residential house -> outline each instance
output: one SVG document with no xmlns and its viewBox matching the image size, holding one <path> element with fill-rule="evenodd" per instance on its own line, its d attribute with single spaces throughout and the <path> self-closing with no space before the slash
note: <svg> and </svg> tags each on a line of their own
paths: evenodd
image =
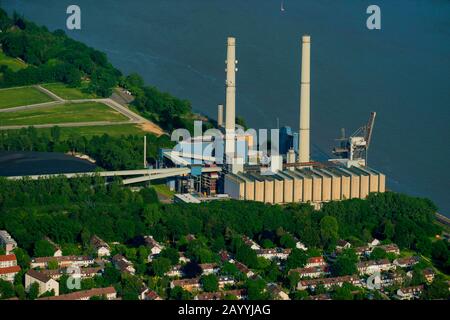
<svg viewBox="0 0 450 320">
<path fill-rule="evenodd" d="M 203 264 L 199 264 L 199 266 L 202 271 L 202 275 L 205 275 L 214 274 L 218 273 L 220 269 L 219 268 L 217 264 L 213 263 L 207 263 Z"/>
<path fill-rule="evenodd" d="M 423 285 L 418 285 L 420 286 L 414 286 L 403 288 L 398 289 L 397 292 L 396 297 L 401 300 L 410 300 L 419 298 L 423 291 L 424 287 Z"/>
<path fill-rule="evenodd" d="M 321 301 L 325 301 L 332 300 L 331 296 L 328 294 L 321 294 L 319 295 L 314 295 L 309 297 L 309 300 Z"/>
<path fill-rule="evenodd" d="M 327 264 L 322 256 L 318 256 L 320 257 L 314 257 L 308 258 L 307 262 L 305 266 L 305 268 L 309 268 L 316 267 L 326 266 Z"/>
<path fill-rule="evenodd" d="M 82 279 L 91 278 L 92 278 L 97 275 L 101 275 L 102 270 L 103 269 L 99 267 L 85 268 L 69 268 L 65 269 L 48 270 L 50 269 L 41 270 L 39 271 L 55 280 L 59 280 L 63 275 L 68 275 L 77 276 Z"/>
<path fill-rule="evenodd" d="M 358 257 L 367 256 L 369 256 L 374 248 L 367 246 L 363 246 L 361 247 L 356 247 L 355 249 L 355 253 L 356 253 Z"/>
<path fill-rule="evenodd" d="M 187 236 L 185 237 L 188 242 L 190 242 L 196 240 L 196 239 L 195 235 L 191 234 L 187 234 L 189 235 L 185 235 Z"/>
<path fill-rule="evenodd" d="M 150 249 L 150 253 L 148 257 L 148 261 L 151 262 L 155 256 L 157 256 L 165 247 L 165 246 L 159 243 L 150 235 L 151 236 L 145 236 L 144 239 L 145 245 Z"/>
<path fill-rule="evenodd" d="M 360 286 L 361 282 L 358 276 L 355 275 L 351 276 L 345 276 L 330 278 L 325 278 L 305 280 L 300 280 L 297 286 L 297 290 L 302 290 L 309 289 L 314 290 L 318 285 L 322 285 L 328 289 L 334 286 L 341 286 L 345 283 L 349 283 L 355 285 Z"/>
<path fill-rule="evenodd" d="M 347 241 L 340 239 L 342 240 L 338 240 L 336 247 L 336 251 L 341 252 L 344 250 L 351 248 L 351 244 Z"/>
<path fill-rule="evenodd" d="M 182 266 L 180 265 L 174 265 L 176 266 L 172 266 L 170 270 L 165 273 L 166 276 L 171 277 L 182 277 L 184 274 L 182 270 Z"/>
<path fill-rule="evenodd" d="M 219 253 L 219 256 L 223 264 L 225 262 L 230 262 L 231 258 L 230 254 L 225 250 L 221 250 Z"/>
<path fill-rule="evenodd" d="M 249 278 L 253 276 L 254 274 L 254 272 L 245 265 L 242 263 L 237 261 L 236 260 L 235 265 L 239 271 Z"/>
<path fill-rule="evenodd" d="M 89 300 L 94 297 L 102 297 L 107 300 L 113 300 L 117 299 L 117 293 L 114 287 L 109 287 L 105 288 L 96 288 L 88 290 L 80 291 L 67 294 L 53 297 L 41 298 L 37 300 Z"/>
<path fill-rule="evenodd" d="M 377 246 L 381 244 L 380 240 L 379 240 L 375 238 L 371 240 L 368 244 L 369 247 L 373 247 Z"/>
<path fill-rule="evenodd" d="M 191 260 L 187 257 L 186 256 L 184 252 L 180 252 L 179 255 L 179 262 L 183 264 L 186 264 L 190 262 Z"/>
<path fill-rule="evenodd" d="M 404 279 L 404 275 L 396 271 L 391 270 L 390 272 L 384 273 L 381 274 L 381 284 L 380 282 L 381 287 L 388 287 L 394 285 L 400 285 L 403 283 Z"/>
<path fill-rule="evenodd" d="M 25 275 L 25 287 L 26 291 L 29 291 L 31 286 L 35 283 L 37 283 L 39 287 L 39 296 L 47 292 L 54 291 L 54 295 L 57 296 L 59 295 L 59 283 L 53 279 L 49 276 L 36 270 L 30 269 Z"/>
<path fill-rule="evenodd" d="M 433 282 L 435 275 L 435 273 L 433 269 L 431 268 L 427 268 L 423 270 L 423 274 L 427 282 L 429 283 Z"/>
<path fill-rule="evenodd" d="M 124 273 L 128 273 L 134 275 L 136 271 L 132 263 L 123 256 L 119 254 L 116 254 L 112 259 L 112 261 L 115 267 L 119 270 Z"/>
<path fill-rule="evenodd" d="M 187 291 L 192 292 L 192 291 L 200 289 L 201 285 L 200 283 L 200 279 L 199 277 L 197 278 L 187 279 L 175 280 L 171 281 L 170 285 L 171 289 L 172 289 L 178 286 Z"/>
<path fill-rule="evenodd" d="M 59 257 L 39 257 L 32 259 L 30 266 L 32 268 L 47 268 L 50 261 L 57 261 L 59 268 L 66 268 L 71 266 L 78 267 L 87 267 L 94 264 L 94 259 L 84 256 L 63 256 Z"/>
<path fill-rule="evenodd" d="M 320 266 L 307 268 L 302 268 L 290 269 L 289 274 L 296 272 L 299 274 L 300 278 L 317 278 L 325 276 L 330 274 L 330 271 L 328 266 L 324 265 Z"/>
<path fill-rule="evenodd" d="M 99 236 L 93 235 L 90 241 L 91 246 L 93 247 L 96 252 L 98 257 L 104 257 L 109 256 L 111 255 L 111 251 L 110 247 L 105 241 L 98 237 Z"/>
<path fill-rule="evenodd" d="M 0 255 L 0 279 L 4 280 L 5 281 L 14 282 L 14 279 L 17 273 L 21 270 L 20 266 L 17 265 L 17 260 L 15 254 L 8 254 L 6 255 Z"/>
<path fill-rule="evenodd" d="M 6 230 L 0 230 L 0 245 L 4 247 L 6 252 L 6 254 L 8 254 L 16 248 L 17 248 L 17 243 Z"/>
<path fill-rule="evenodd" d="M 202 301 L 211 300 L 223 300 L 228 296 L 233 296 L 237 297 L 238 300 L 242 300 L 246 298 L 245 290 L 231 290 L 227 291 L 223 291 L 215 292 L 208 293 L 210 292 L 200 293 L 194 297 L 194 300 L 204 300 Z"/>
<path fill-rule="evenodd" d="M 267 286 L 267 290 L 270 294 L 272 298 L 272 299 L 277 300 L 290 300 L 290 299 L 287 293 L 283 291 L 281 287 L 278 284 L 274 283 L 269 283 Z"/>
<path fill-rule="evenodd" d="M 63 255 L 61 247 L 50 239 L 49 237 L 45 237 L 44 239 L 48 242 L 54 247 L 54 251 L 53 256 L 56 257 L 61 257 Z"/>
<path fill-rule="evenodd" d="M 292 250 L 291 249 L 275 248 L 273 249 L 264 249 L 256 250 L 257 256 L 265 258 L 269 260 L 273 260 L 277 259 L 282 260 L 286 260 L 290 254 Z"/>
<path fill-rule="evenodd" d="M 218 285 L 221 289 L 225 287 L 226 286 L 230 286 L 235 285 L 236 281 L 233 278 L 225 276 L 222 276 L 218 278 Z"/>
<path fill-rule="evenodd" d="M 380 259 L 382 260 L 377 260 L 363 261 L 358 263 L 357 266 L 358 272 L 361 274 L 365 274 L 370 275 L 379 272 L 388 271 L 396 267 L 387 259 Z"/>
<path fill-rule="evenodd" d="M 254 241 L 248 237 L 247 236 L 243 236 L 242 239 L 246 245 L 250 247 L 253 250 L 261 250 L 261 247 Z"/>
<path fill-rule="evenodd" d="M 387 253 L 389 253 L 398 255 L 400 254 L 400 250 L 396 244 L 386 244 L 388 245 L 382 245 L 378 247 L 382 249 Z"/>
<path fill-rule="evenodd" d="M 411 267 L 418 263 L 420 260 L 421 259 L 417 256 L 411 256 L 413 257 L 401 258 L 394 260 L 394 264 L 399 267 L 402 268 L 406 268 Z"/>
<path fill-rule="evenodd" d="M 144 299 L 142 300 L 163 300 L 155 291 L 149 290 L 144 294 Z"/>
</svg>

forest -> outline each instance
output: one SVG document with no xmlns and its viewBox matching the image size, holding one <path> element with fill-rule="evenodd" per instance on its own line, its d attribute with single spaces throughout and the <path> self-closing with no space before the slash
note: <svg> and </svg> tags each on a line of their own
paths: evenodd
<svg viewBox="0 0 450 320">
<path fill-rule="evenodd" d="M 389 192 L 382 194 L 372 194 L 365 200 L 355 199 L 325 204 L 320 211 L 314 211 L 309 204 L 298 204 L 286 206 L 270 205 L 255 202 L 233 201 L 205 203 L 200 205 L 160 204 L 152 188 L 143 188 L 138 194 L 122 187 L 118 181 L 105 186 L 103 178 L 86 178 L 69 180 L 61 177 L 55 179 L 32 181 L 15 181 L 0 179 L 0 229 L 7 229 L 25 250 L 31 253 L 37 241 L 47 236 L 59 243 L 75 244 L 81 243 L 91 235 L 96 234 L 106 240 L 132 244 L 137 238 L 149 233 L 159 241 L 165 242 L 182 240 L 188 233 L 204 237 L 204 246 L 196 249 L 196 261 L 205 262 L 216 259 L 218 250 L 227 247 L 234 252 L 238 246 L 233 239 L 240 234 L 255 238 L 269 247 L 276 245 L 288 247 L 294 243 L 289 237 L 296 237 L 309 247 L 332 251 L 338 239 L 347 239 L 355 245 L 363 245 L 375 237 L 387 243 L 394 242 L 401 248 L 417 251 L 426 256 L 438 258 L 440 265 L 448 270 L 449 265 L 447 244 L 443 241 L 431 242 L 432 237 L 442 231 L 435 223 L 434 213 L 436 208 L 429 200 Z M 434 253 L 440 250 L 444 253 L 440 256 Z"/>
<path fill-rule="evenodd" d="M 61 139 L 61 131 L 59 127 L 53 127 L 49 133 L 30 127 L 17 130 L 10 130 L 0 131 L 0 151 L 27 151 L 50 152 L 76 152 L 88 155 L 95 160 L 97 165 L 104 169 L 111 170 L 138 169 L 142 168 L 143 150 L 143 137 L 134 135 L 113 137 L 106 134 L 100 136 L 86 137 L 73 134 L 69 135 L 67 139 Z M 154 163 L 158 156 L 159 148 L 169 148 L 173 147 L 173 143 L 167 135 L 163 135 L 159 137 L 151 134 L 147 134 L 147 158 L 150 163 Z"/>
</svg>

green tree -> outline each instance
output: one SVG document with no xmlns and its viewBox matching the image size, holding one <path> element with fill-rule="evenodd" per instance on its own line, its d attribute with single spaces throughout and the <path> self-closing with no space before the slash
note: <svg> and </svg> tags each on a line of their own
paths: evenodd
<svg viewBox="0 0 450 320">
<path fill-rule="evenodd" d="M 10 282 L 0 279 L 0 299 L 6 299 L 11 298 L 15 296 L 15 291 L 13 286 Z"/>
<path fill-rule="evenodd" d="M 39 284 L 35 282 L 36 283 L 31 284 L 31 285 L 28 292 L 28 299 L 30 300 L 34 300 L 38 298 L 39 294 Z"/>
<path fill-rule="evenodd" d="M 424 298 L 428 300 L 440 299 L 444 299 L 448 300 L 450 297 L 449 291 L 449 287 L 448 283 L 442 275 L 437 275 L 431 284 L 431 285 L 426 286 L 425 291 L 423 295 Z"/>
<path fill-rule="evenodd" d="M 207 292 L 216 292 L 218 289 L 218 280 L 217 276 L 213 274 L 208 274 L 210 275 L 205 275 L 201 277 L 200 281 L 202 285 L 203 290 Z"/>
<path fill-rule="evenodd" d="M 388 256 L 387 255 L 386 251 L 379 247 L 375 247 L 372 251 L 370 255 L 370 259 L 373 260 L 379 260 L 384 259 Z"/>
<path fill-rule="evenodd" d="M 323 245 L 325 247 L 330 249 L 336 246 L 336 243 L 339 238 L 339 236 L 338 232 L 339 226 L 337 221 L 335 217 L 331 216 L 325 216 L 321 219 L 320 224 L 320 233 Z"/>
<path fill-rule="evenodd" d="M 304 267 L 306 265 L 308 258 L 308 256 L 306 252 L 302 250 L 297 249 L 293 249 L 286 262 L 286 269 L 288 270 L 296 268 Z"/>
<path fill-rule="evenodd" d="M 338 276 L 352 275 L 356 273 L 357 273 L 357 269 L 356 264 L 358 260 L 358 258 L 356 254 L 353 249 L 347 249 L 340 254 L 332 265 L 331 268 L 333 275 Z"/>
<path fill-rule="evenodd" d="M 352 290 L 352 286 L 350 284 L 346 283 L 344 283 L 340 288 L 339 286 L 334 289 L 331 295 L 331 296 L 333 300 L 353 300 Z"/>
<path fill-rule="evenodd" d="M 170 270 L 171 266 L 171 260 L 167 259 L 169 258 L 160 257 L 155 259 L 154 259 L 151 264 L 151 269 L 154 274 L 161 277 L 165 275 L 164 274 Z"/>
<path fill-rule="evenodd" d="M 35 243 L 34 252 L 34 256 L 37 257 L 46 257 L 53 256 L 55 249 L 53 245 L 49 242 L 45 240 L 39 240 Z"/>
<path fill-rule="evenodd" d="M 179 255 L 178 250 L 175 249 L 170 247 L 167 247 L 161 251 L 160 256 L 161 257 L 169 259 L 172 265 L 174 265 L 178 263 L 179 261 Z"/>
<path fill-rule="evenodd" d="M 169 296 L 171 300 L 191 300 L 192 298 L 192 294 L 178 286 L 177 286 L 170 290 L 170 294 Z"/>
</svg>

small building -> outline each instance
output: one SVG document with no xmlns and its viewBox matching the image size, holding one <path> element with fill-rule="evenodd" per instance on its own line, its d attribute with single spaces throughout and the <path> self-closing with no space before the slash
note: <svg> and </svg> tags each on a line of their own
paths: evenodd
<svg viewBox="0 0 450 320">
<path fill-rule="evenodd" d="M 257 256 L 265 258 L 269 260 L 273 260 L 277 259 L 282 260 L 286 260 L 290 254 L 292 250 L 291 249 L 275 248 L 273 249 L 264 249 L 256 250 Z"/>
<path fill-rule="evenodd" d="M 341 239 L 341 240 L 338 241 L 336 247 L 336 251 L 340 252 L 347 249 L 351 248 L 351 244 L 347 241 Z"/>
<path fill-rule="evenodd" d="M 37 283 L 39 287 L 39 296 L 47 292 L 54 291 L 54 295 L 57 296 L 59 295 L 59 283 L 55 280 L 49 276 L 41 272 L 31 269 L 25 274 L 25 290 L 28 292 L 33 284 Z"/>
<path fill-rule="evenodd" d="M 63 254 L 61 247 L 50 239 L 49 237 L 45 237 L 44 240 L 45 240 L 51 244 L 53 246 L 54 250 L 53 256 L 56 257 L 61 257 Z"/>
<path fill-rule="evenodd" d="M 235 296 L 238 300 L 242 300 L 246 298 L 245 290 L 240 289 L 242 290 L 232 290 L 226 291 L 210 292 L 200 293 L 195 296 L 193 300 L 200 300 L 204 301 L 211 300 L 223 300 L 228 296 Z"/>
<path fill-rule="evenodd" d="M 374 248 L 367 246 L 363 246 L 361 247 L 356 247 L 355 249 L 355 253 L 356 253 L 358 257 L 367 256 L 369 256 Z"/>
<path fill-rule="evenodd" d="M 176 280 L 171 281 L 170 286 L 171 290 L 172 289 L 178 286 L 187 291 L 192 292 L 192 291 L 200 289 L 201 286 L 200 282 L 200 278 L 197 277 L 197 278 L 186 279 Z"/>
<path fill-rule="evenodd" d="M 174 197 L 174 202 L 177 203 L 181 203 L 196 204 L 200 204 L 201 202 L 199 199 L 190 194 L 175 194 Z"/>
<path fill-rule="evenodd" d="M 89 300 L 95 297 L 99 297 L 103 298 L 107 300 L 113 300 L 117 299 L 117 292 L 113 286 L 105 288 L 95 288 L 88 290 L 80 291 L 62 295 L 53 297 L 48 297 L 37 299 L 40 300 Z"/>
<path fill-rule="evenodd" d="M 222 276 L 218 278 L 218 285 L 220 289 L 224 288 L 226 286 L 231 286 L 235 285 L 236 281 L 235 282 L 234 278 L 226 276 Z"/>
<path fill-rule="evenodd" d="M 179 262 L 183 264 L 186 264 L 190 262 L 191 260 L 186 256 L 184 252 L 179 252 Z"/>
<path fill-rule="evenodd" d="M 97 236 L 95 235 L 91 238 L 90 242 L 91 246 L 95 249 L 96 252 L 98 257 L 101 257 L 110 256 L 111 254 L 110 246 L 103 240 Z"/>
<path fill-rule="evenodd" d="M 423 274 L 425 278 L 428 283 L 432 283 L 434 279 L 435 275 L 435 273 L 433 269 L 431 268 L 427 268 L 423 270 Z"/>
<path fill-rule="evenodd" d="M 115 267 L 120 271 L 124 273 L 128 273 L 134 275 L 136 271 L 132 263 L 123 256 L 119 254 L 116 254 L 112 259 L 112 261 Z"/>
<path fill-rule="evenodd" d="M 401 300 L 407 300 L 418 299 L 422 293 L 424 288 L 423 284 L 418 286 L 414 286 L 403 288 L 398 289 L 397 292 L 396 297 Z"/>
<path fill-rule="evenodd" d="M 50 277 L 55 280 L 59 280 L 63 275 L 69 275 L 76 276 L 82 279 L 91 278 L 95 277 L 93 276 L 101 275 L 102 269 L 103 268 L 97 267 L 88 268 L 90 267 L 86 268 L 73 268 L 50 270 L 48 269 L 40 270 L 40 272 Z"/>
<path fill-rule="evenodd" d="M 309 268 L 316 267 L 326 266 L 327 264 L 322 256 L 318 256 L 320 257 L 312 257 L 308 259 L 306 264 L 305 267 L 305 268 Z"/>
<path fill-rule="evenodd" d="M 235 265 L 239 271 L 245 275 L 245 276 L 249 278 L 255 275 L 254 272 L 245 265 L 242 263 L 237 261 L 236 260 Z"/>
<path fill-rule="evenodd" d="M 39 257 L 32 259 L 30 266 L 32 268 L 47 268 L 49 262 L 53 261 L 57 261 L 59 268 L 66 268 L 71 266 L 80 267 L 87 267 L 94 264 L 94 259 L 86 256 L 62 256 L 60 257 Z"/>
<path fill-rule="evenodd" d="M 17 264 L 17 260 L 15 254 L 9 254 L 5 255 L 0 255 L 0 279 L 10 282 L 14 282 L 14 279 L 16 275 L 20 272 L 21 268 Z"/>
<path fill-rule="evenodd" d="M 248 237 L 247 236 L 243 236 L 242 239 L 246 245 L 250 247 L 253 250 L 261 250 L 261 247 L 254 241 Z"/>
<path fill-rule="evenodd" d="M 382 245 L 378 247 L 382 249 L 387 253 L 399 255 L 400 254 L 400 250 L 396 244 L 388 244 L 386 245 Z"/>
<path fill-rule="evenodd" d="M 401 258 L 394 260 L 394 265 L 395 265 L 401 268 L 408 268 L 413 266 L 419 262 L 420 260 L 421 259 L 417 256 L 411 256 L 413 257 Z"/>
<path fill-rule="evenodd" d="M 17 248 L 17 243 L 6 230 L 0 230 L 0 245 L 1 245 L 5 248 L 6 254 L 8 254 L 16 248 Z"/>
<path fill-rule="evenodd" d="M 158 301 L 163 300 L 155 291 L 149 290 L 145 293 L 144 294 L 144 299 L 142 300 L 149 300 Z"/>
<path fill-rule="evenodd" d="M 206 263 L 204 264 L 199 264 L 199 266 L 202 271 L 202 275 L 206 275 L 215 274 L 219 272 L 219 268 L 217 264 L 213 263 Z"/>
<path fill-rule="evenodd" d="M 381 241 L 375 238 L 371 240 L 368 244 L 369 247 L 374 247 L 380 245 Z"/>
<path fill-rule="evenodd" d="M 176 266 L 172 266 L 170 270 L 165 273 L 166 276 L 171 277 L 182 277 L 184 274 L 182 270 L 182 266 L 180 265 L 174 265 Z"/>
<path fill-rule="evenodd" d="M 156 241 L 153 237 L 154 236 L 149 235 L 144 237 L 144 240 L 146 247 L 150 249 L 150 253 L 148 257 L 148 261 L 151 262 L 156 255 L 160 254 L 161 251 L 165 248 L 164 245 L 161 244 Z"/>
<path fill-rule="evenodd" d="M 278 284 L 274 283 L 269 283 L 267 286 L 267 290 L 270 294 L 273 299 L 276 300 L 290 300 L 290 299 L 287 293 L 283 291 L 281 287 Z"/>
<path fill-rule="evenodd" d="M 383 259 L 381 260 L 377 260 L 363 261 L 358 263 L 357 266 L 358 272 L 361 274 L 365 274 L 370 275 L 379 272 L 388 271 L 396 267 L 387 259 Z"/>
<path fill-rule="evenodd" d="M 359 286 L 362 284 L 358 276 L 354 275 L 352 276 L 345 276 L 330 278 L 325 278 L 305 280 L 300 280 L 297 286 L 297 290 L 307 290 L 305 289 L 315 290 L 318 285 L 323 285 L 327 290 L 334 286 L 338 286 L 341 287 L 344 283 L 348 283 Z"/>
<path fill-rule="evenodd" d="M 291 269 L 288 274 L 294 273 L 298 273 L 301 279 L 302 278 L 317 278 L 325 276 L 330 274 L 330 272 L 329 267 L 325 265 L 326 266 L 321 266 L 305 268 L 301 268 Z"/>
</svg>

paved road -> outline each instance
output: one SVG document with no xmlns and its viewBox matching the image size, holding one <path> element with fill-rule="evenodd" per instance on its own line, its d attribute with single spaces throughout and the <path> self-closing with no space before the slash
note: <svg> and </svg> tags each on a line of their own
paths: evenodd
<svg viewBox="0 0 450 320">
<path fill-rule="evenodd" d="M 126 107 L 110 98 L 102 99 L 89 99 L 67 100 L 60 97 L 49 90 L 38 85 L 35 88 L 48 95 L 54 99 L 55 101 L 45 103 L 22 106 L 4 109 L 0 109 L 0 113 L 7 113 L 35 109 L 43 108 L 70 103 L 80 103 L 93 102 L 102 103 L 117 111 L 128 118 L 128 121 L 115 122 L 109 121 L 80 122 L 72 123 L 64 123 L 48 124 L 34 125 L 35 128 L 50 128 L 55 126 L 64 127 L 101 126 L 127 124 L 142 124 L 157 127 L 154 123 L 137 114 Z M 0 126 L 1 130 L 28 128 L 31 125 L 14 125 L 12 126 Z M 159 131 L 154 133 L 159 134 Z"/>
</svg>

